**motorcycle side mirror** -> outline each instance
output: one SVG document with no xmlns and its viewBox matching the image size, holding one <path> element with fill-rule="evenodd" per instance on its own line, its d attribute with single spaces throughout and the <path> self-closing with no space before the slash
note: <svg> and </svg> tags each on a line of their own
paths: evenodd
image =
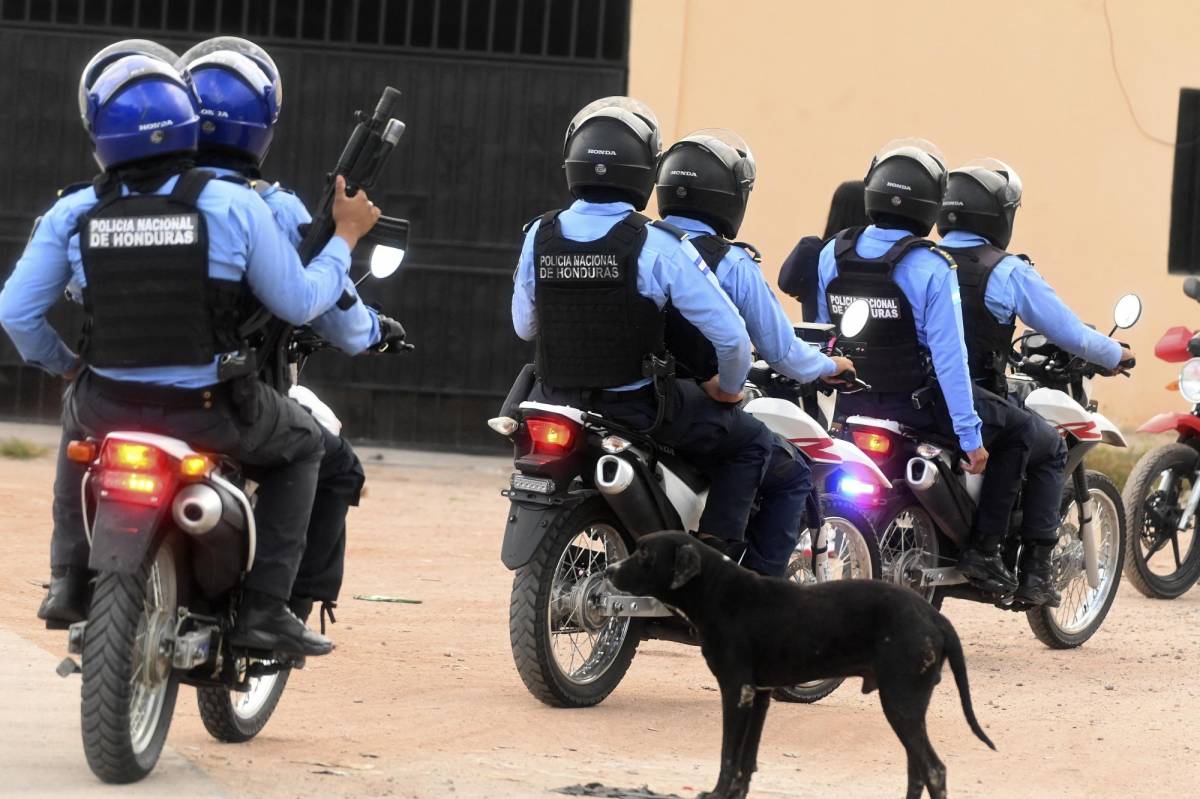
<svg viewBox="0 0 1200 799">
<path fill-rule="evenodd" d="M 410 224 L 408 220 L 381 216 L 369 233 L 362 238 L 364 242 L 374 245 L 370 258 L 370 276 L 380 280 L 389 277 L 397 271 L 404 261 L 408 247 Z"/>
<path fill-rule="evenodd" d="M 1143 308 L 1141 300 L 1137 294 L 1131 293 L 1125 295 L 1119 299 L 1114 308 L 1114 322 L 1117 329 L 1128 329 L 1135 325 L 1140 318 Z"/>
<path fill-rule="evenodd" d="M 867 300 L 859 299 L 851 303 L 844 311 L 840 323 L 839 330 L 841 338 L 852 338 L 857 336 L 865 329 L 870 317 L 870 308 Z"/>
</svg>

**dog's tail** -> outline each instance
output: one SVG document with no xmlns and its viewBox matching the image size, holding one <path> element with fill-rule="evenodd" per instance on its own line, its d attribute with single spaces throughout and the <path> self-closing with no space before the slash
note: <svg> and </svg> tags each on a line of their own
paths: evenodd
<svg viewBox="0 0 1200 799">
<path fill-rule="evenodd" d="M 939 622 L 945 636 L 944 653 L 948 660 L 959 692 L 963 711 L 967 721 L 973 733 L 994 751 L 996 747 L 981 727 L 975 715 L 970 695 L 966 665 L 960 640 L 954 628 L 945 617 L 938 614 Z"/>
</svg>

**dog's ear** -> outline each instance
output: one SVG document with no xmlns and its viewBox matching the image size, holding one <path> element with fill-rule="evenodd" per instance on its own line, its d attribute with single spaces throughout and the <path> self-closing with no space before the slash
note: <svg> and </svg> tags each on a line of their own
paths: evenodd
<svg viewBox="0 0 1200 799">
<path fill-rule="evenodd" d="M 673 590 L 678 589 L 700 574 L 701 568 L 701 557 L 696 545 L 692 543 L 685 543 L 676 549 L 673 578 L 669 588 Z"/>
</svg>

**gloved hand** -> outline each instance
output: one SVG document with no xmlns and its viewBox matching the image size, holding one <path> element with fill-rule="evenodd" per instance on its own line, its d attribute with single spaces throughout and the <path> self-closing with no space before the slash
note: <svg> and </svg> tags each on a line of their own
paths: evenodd
<svg viewBox="0 0 1200 799">
<path fill-rule="evenodd" d="M 395 320 L 382 314 L 378 315 L 380 334 L 380 340 L 370 348 L 376 352 L 383 352 L 390 349 L 401 348 L 405 346 L 406 332 L 402 324 Z"/>
<path fill-rule="evenodd" d="M 826 383 L 834 385 L 852 385 L 856 377 L 855 369 L 852 361 L 848 358 L 841 356 L 831 356 L 831 359 L 838 369 L 831 375 L 820 378 Z"/>
</svg>

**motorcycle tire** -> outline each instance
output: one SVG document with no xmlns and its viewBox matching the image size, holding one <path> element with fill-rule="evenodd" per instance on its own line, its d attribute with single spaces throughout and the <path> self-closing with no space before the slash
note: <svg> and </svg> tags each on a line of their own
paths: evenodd
<svg viewBox="0 0 1200 799">
<path fill-rule="evenodd" d="M 1103 622 L 1112 605 L 1119 587 L 1125 550 L 1126 526 L 1124 505 L 1118 488 L 1110 478 L 1102 473 L 1089 470 L 1086 475 L 1087 486 L 1092 496 L 1107 505 L 1107 509 L 1098 506 L 1096 515 L 1109 514 L 1116 517 L 1107 521 L 1115 524 L 1114 537 L 1110 550 L 1110 560 L 1101 576 L 1101 586 L 1095 590 L 1104 592 L 1102 596 L 1092 598 L 1082 606 L 1087 610 L 1087 621 L 1073 630 L 1065 628 L 1060 619 L 1072 605 L 1076 584 L 1083 579 L 1080 590 L 1089 590 L 1085 575 L 1080 573 L 1062 590 L 1062 601 L 1059 608 L 1039 607 L 1026 611 L 1026 617 L 1033 634 L 1046 646 L 1056 649 L 1067 649 L 1079 647 L 1094 635 Z M 1074 482 L 1068 478 L 1061 507 L 1061 516 L 1065 521 L 1074 503 Z M 1104 523 L 1105 519 L 1095 519 L 1096 523 Z"/>
<path fill-rule="evenodd" d="M 1180 443 L 1172 443 L 1150 451 L 1139 460 L 1129 475 L 1122 496 L 1128 520 L 1124 573 L 1127 580 L 1146 597 L 1160 599 L 1175 599 L 1190 589 L 1200 578 L 1200 544 L 1197 522 L 1193 519 L 1190 547 L 1181 559 L 1178 553 L 1178 538 L 1170 543 L 1176 558 L 1176 570 L 1166 574 L 1155 573 L 1151 568 L 1143 551 L 1144 534 L 1155 524 L 1146 507 L 1154 494 L 1156 481 L 1165 472 L 1169 471 L 1188 478 L 1194 486 L 1197 480 L 1198 453 L 1194 447 Z M 1177 501 L 1186 497 L 1176 496 Z"/>
<path fill-rule="evenodd" d="M 574 542 L 594 531 L 613 536 L 615 561 L 628 555 L 634 545 L 605 499 L 594 495 L 561 514 L 549 526 L 529 562 L 515 571 L 510 602 L 510 642 L 517 671 L 526 687 L 534 697 L 552 707 L 577 708 L 593 706 L 604 700 L 619 684 L 630 666 L 640 640 L 641 626 L 639 619 L 610 620 L 597 635 L 597 643 L 610 634 L 605 651 L 610 653 L 594 667 L 596 672 L 574 677 L 576 670 L 568 674 L 556 658 L 553 625 L 570 626 L 574 613 L 558 619 L 551 618 L 552 591 L 560 573 L 573 572 L 582 579 L 603 569 L 609 562 L 607 552 L 593 562 L 589 556 L 586 575 L 574 566 L 584 549 Z M 592 659 L 590 654 L 579 668 L 584 669 Z"/>
<path fill-rule="evenodd" d="M 242 743 L 253 739 L 267 724 L 280 700 L 289 678 L 292 669 L 284 669 L 274 674 L 251 679 L 250 691 L 238 692 L 224 686 L 198 686 L 196 693 L 200 715 L 205 728 L 214 739 L 226 743 Z"/>
<path fill-rule="evenodd" d="M 936 609 L 941 609 L 945 596 L 941 588 L 918 590 L 908 580 L 886 573 L 897 566 L 889 561 L 895 558 L 911 558 L 916 546 L 904 546 L 904 537 L 891 530 L 901 516 L 908 515 L 913 523 L 921 528 L 923 540 L 919 543 L 928 566 L 941 564 L 941 545 L 938 528 L 923 507 L 906 491 L 890 498 L 871 515 L 880 561 L 879 578 L 908 588 L 924 598 Z"/>
<path fill-rule="evenodd" d="M 879 554 L 874 529 L 866 515 L 850 502 L 835 496 L 822 496 L 822 512 L 825 519 L 839 519 L 856 530 L 868 557 L 863 574 L 850 576 L 857 579 L 877 579 L 880 575 Z M 844 682 L 844 678 L 830 678 L 811 681 L 775 689 L 772 697 L 779 701 L 794 703 L 812 704 L 830 695 Z M 814 564 L 805 562 L 800 558 L 795 558 L 789 565 L 785 578 L 803 584 L 812 584 L 818 581 L 812 570 Z"/>
<path fill-rule="evenodd" d="M 85 756 L 93 773 L 105 783 L 124 784 L 140 781 L 153 770 L 161 754 L 172 719 L 179 683 L 179 674 L 161 661 L 150 659 L 148 642 L 173 631 L 176 608 L 183 600 L 180 548 L 173 536 L 168 536 L 135 575 L 103 572 L 97 577 L 83 644 L 81 701 L 82 735 Z M 159 674 L 151 692 L 138 677 L 140 669 L 155 669 Z M 139 646 L 143 660 L 139 664 Z"/>
</svg>

